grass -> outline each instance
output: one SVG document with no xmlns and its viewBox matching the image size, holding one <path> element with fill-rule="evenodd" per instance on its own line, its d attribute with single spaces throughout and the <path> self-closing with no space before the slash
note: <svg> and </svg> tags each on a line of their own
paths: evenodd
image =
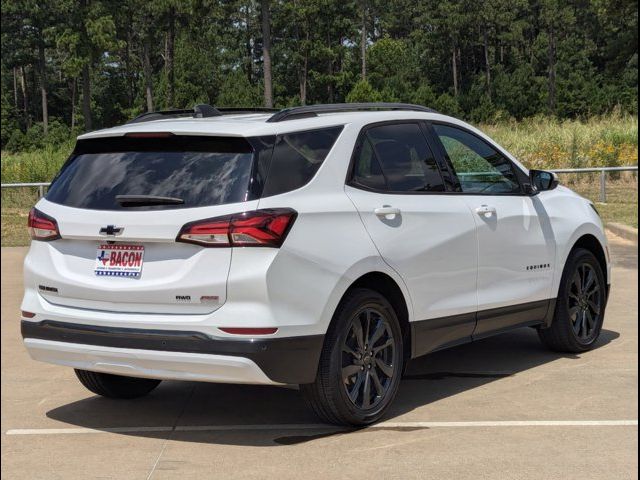
<svg viewBox="0 0 640 480">
<path fill-rule="evenodd" d="M 595 117 L 585 122 L 577 120 L 561 121 L 545 117 L 537 117 L 518 122 L 504 122 L 497 124 L 481 125 L 480 129 L 484 131 L 528 167 L 543 169 L 607 166 L 637 165 L 638 155 L 638 123 L 636 117 L 615 114 L 602 117 Z M 49 182 L 73 149 L 74 142 L 70 140 L 67 144 L 57 147 L 49 147 L 38 151 L 17 153 L 1 152 L 1 183 L 24 182 Z M 606 205 L 597 205 L 605 222 L 615 222 L 638 227 L 638 213 L 637 174 L 613 174 L 607 182 L 608 200 Z M 3 246 L 28 244 L 28 236 L 25 228 L 28 210 L 37 200 L 37 192 L 35 188 L 2 191 L 2 233 L 1 242 Z M 596 203 L 599 198 L 598 175 L 562 175 L 560 181 Z"/>
</svg>

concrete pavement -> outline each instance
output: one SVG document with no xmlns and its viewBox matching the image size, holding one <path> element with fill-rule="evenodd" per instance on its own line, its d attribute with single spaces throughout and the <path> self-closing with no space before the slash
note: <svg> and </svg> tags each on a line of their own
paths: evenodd
<svg viewBox="0 0 640 480">
<path fill-rule="evenodd" d="M 271 478 L 501 478 L 637 478 L 637 331 L 637 245 L 612 237 L 614 262 L 612 295 L 598 348 L 582 355 L 559 355 L 543 350 L 533 329 L 524 329 L 413 360 L 387 421 L 374 428 L 350 431 L 319 425 L 295 388 L 286 388 L 165 382 L 147 398 L 131 401 L 110 401 L 92 395 L 80 385 L 71 369 L 31 361 L 21 343 L 18 326 L 23 248 L 2 248 L 2 401 L 1 440 L 3 477 L 15 479 L 54 479 L 97 478 L 130 479 Z"/>
</svg>

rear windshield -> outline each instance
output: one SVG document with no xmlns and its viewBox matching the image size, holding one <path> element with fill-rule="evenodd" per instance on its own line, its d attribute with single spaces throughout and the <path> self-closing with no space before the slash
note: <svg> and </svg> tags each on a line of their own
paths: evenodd
<svg viewBox="0 0 640 480">
<path fill-rule="evenodd" d="M 45 198 L 51 202 L 78 208 L 100 210 L 148 210 L 186 208 L 219 205 L 246 201 L 253 163 L 253 149 L 246 139 L 238 138 L 174 136 L 165 138 L 132 138 L 122 137 L 79 141 L 74 152 L 53 182 Z M 178 204 L 174 203 L 161 205 L 123 206 L 122 197 L 118 203 L 117 196 L 135 196 L 166 197 L 183 201 Z"/>
</svg>

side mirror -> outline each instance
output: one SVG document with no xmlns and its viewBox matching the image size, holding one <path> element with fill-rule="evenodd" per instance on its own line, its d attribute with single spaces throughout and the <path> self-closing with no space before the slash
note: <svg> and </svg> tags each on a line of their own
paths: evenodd
<svg viewBox="0 0 640 480">
<path fill-rule="evenodd" d="M 530 170 L 529 173 L 531 183 L 537 192 L 546 191 L 555 189 L 559 184 L 558 176 L 553 172 L 546 171 L 540 170 Z"/>
</svg>

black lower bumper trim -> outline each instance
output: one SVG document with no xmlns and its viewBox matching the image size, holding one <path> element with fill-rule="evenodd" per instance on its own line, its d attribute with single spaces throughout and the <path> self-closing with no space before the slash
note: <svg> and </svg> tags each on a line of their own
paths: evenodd
<svg viewBox="0 0 640 480">
<path fill-rule="evenodd" d="M 108 347 L 235 356 L 247 358 L 255 362 L 270 379 L 277 383 L 296 384 L 311 383 L 315 379 L 320 355 L 324 339 L 323 335 L 269 338 L 225 339 L 214 338 L 202 332 L 127 328 L 78 324 L 48 320 L 34 322 L 21 320 L 21 337 L 46 340 Z"/>
</svg>

